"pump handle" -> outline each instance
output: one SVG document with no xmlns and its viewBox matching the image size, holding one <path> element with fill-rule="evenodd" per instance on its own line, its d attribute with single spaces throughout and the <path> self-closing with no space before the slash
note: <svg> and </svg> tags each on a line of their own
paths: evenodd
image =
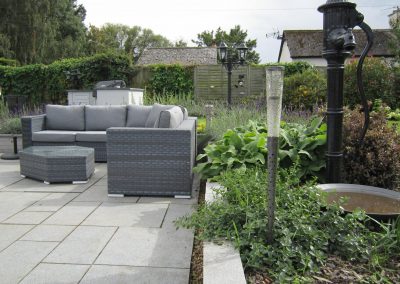
<svg viewBox="0 0 400 284">
<path fill-rule="evenodd" d="M 363 83 L 363 73 L 362 75 L 363 65 L 364 61 L 373 44 L 374 38 L 373 32 L 369 25 L 364 22 L 362 22 L 357 25 L 365 32 L 367 39 L 367 43 L 363 50 L 358 63 L 357 70 L 357 83 L 358 89 L 362 102 L 364 109 L 364 125 L 361 134 L 359 142 L 360 147 L 363 145 L 365 136 L 367 131 L 369 127 L 370 120 L 369 113 L 369 108 L 367 100 L 365 94 Z"/>
</svg>

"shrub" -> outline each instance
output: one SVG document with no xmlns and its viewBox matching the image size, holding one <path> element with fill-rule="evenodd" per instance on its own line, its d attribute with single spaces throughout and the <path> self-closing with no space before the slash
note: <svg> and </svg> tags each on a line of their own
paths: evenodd
<svg viewBox="0 0 400 284">
<path fill-rule="evenodd" d="M 324 75 L 318 71 L 313 69 L 308 69 L 301 73 L 297 73 L 293 75 L 284 78 L 283 103 L 284 107 L 289 107 L 311 109 L 316 105 L 319 105 L 325 102 L 326 94 L 326 79 Z"/>
<path fill-rule="evenodd" d="M 257 66 L 264 66 L 268 67 L 269 66 L 283 66 L 284 68 L 284 76 L 288 77 L 298 73 L 302 73 L 305 71 L 313 68 L 312 65 L 307 62 L 303 61 L 294 61 L 296 62 L 282 63 L 271 63 L 259 65 L 254 65 Z"/>
<path fill-rule="evenodd" d="M 372 115 L 369 129 L 366 134 L 363 145 L 360 148 L 359 141 L 360 135 L 364 120 L 364 114 L 356 110 L 346 112 L 344 119 L 343 145 L 344 143 L 344 175 L 346 182 L 380 187 L 399 190 L 400 176 L 400 135 L 392 128 L 388 124 L 385 113 L 381 111 Z"/>
<path fill-rule="evenodd" d="M 0 56 L 0 66 L 13 66 L 15 67 L 19 65 L 17 60 L 6 58 L 1 58 Z"/>
<path fill-rule="evenodd" d="M 150 65 L 152 75 L 149 84 L 148 89 L 150 93 L 159 95 L 172 94 L 185 94 L 193 92 L 193 74 L 194 66 L 188 67 L 183 66 L 178 64 L 174 64 L 170 65 L 161 64 L 159 65 Z"/>
<path fill-rule="evenodd" d="M 395 70 L 382 60 L 377 58 L 365 58 L 363 69 L 363 80 L 365 93 L 367 100 L 372 101 L 376 99 L 381 99 L 383 103 L 387 104 L 392 108 L 400 107 L 400 95 L 395 89 L 395 81 L 397 80 L 394 75 Z M 357 81 L 357 76 L 356 76 L 358 60 L 354 60 L 345 66 L 344 81 L 344 104 L 354 107 L 362 102 L 358 92 Z"/>
<path fill-rule="evenodd" d="M 18 134 L 22 133 L 21 126 L 21 119 L 18 117 L 9 117 L 0 120 L 0 134 Z"/>
</svg>

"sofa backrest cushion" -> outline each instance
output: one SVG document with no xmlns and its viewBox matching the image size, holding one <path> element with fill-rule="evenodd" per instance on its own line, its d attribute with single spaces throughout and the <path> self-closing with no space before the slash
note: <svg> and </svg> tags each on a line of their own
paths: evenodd
<svg viewBox="0 0 400 284">
<path fill-rule="evenodd" d="M 126 126 L 129 127 L 145 127 L 148 117 L 152 109 L 152 106 L 138 105 L 128 105 L 127 108 L 127 119 Z"/>
<path fill-rule="evenodd" d="M 165 105 L 157 104 L 157 103 L 153 105 L 145 124 L 145 127 L 153 128 L 153 127 L 157 128 L 158 126 L 158 125 L 160 114 L 163 110 L 165 110 L 169 109 L 173 107 L 172 105 Z"/>
<path fill-rule="evenodd" d="M 51 130 L 77 130 L 77 131 L 85 129 L 85 110 L 84 106 L 73 106 L 51 105 L 46 105 L 46 129 Z"/>
<path fill-rule="evenodd" d="M 184 118 L 184 113 L 183 113 L 181 108 L 177 106 L 174 106 L 174 107 L 161 111 L 158 124 L 158 128 L 175 128 L 181 124 Z"/>
<path fill-rule="evenodd" d="M 99 106 L 85 105 L 85 121 L 86 125 L 85 129 L 88 131 L 103 131 L 110 127 L 125 127 L 126 123 L 126 105 L 120 106 Z"/>
</svg>

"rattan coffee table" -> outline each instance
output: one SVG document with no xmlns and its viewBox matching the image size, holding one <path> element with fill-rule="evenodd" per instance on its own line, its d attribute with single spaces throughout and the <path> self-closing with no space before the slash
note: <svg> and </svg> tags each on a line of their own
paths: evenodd
<svg viewBox="0 0 400 284">
<path fill-rule="evenodd" d="M 19 151 L 20 159 L 20 170 L 21 176 L 42 180 L 47 184 L 51 183 L 62 182 L 86 183 L 94 171 L 94 149 L 85 147 L 73 146 L 32 146 Z"/>
</svg>

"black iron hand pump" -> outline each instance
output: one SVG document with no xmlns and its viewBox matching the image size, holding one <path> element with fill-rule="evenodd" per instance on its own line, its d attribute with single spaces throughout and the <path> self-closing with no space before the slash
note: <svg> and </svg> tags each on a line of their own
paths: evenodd
<svg viewBox="0 0 400 284">
<path fill-rule="evenodd" d="M 343 158 L 342 145 L 343 111 L 343 87 L 344 63 L 356 46 L 355 38 L 352 31 L 355 26 L 361 27 L 367 35 L 368 43 L 360 58 L 357 71 L 358 87 L 363 102 L 365 115 L 365 122 L 360 141 L 362 142 L 368 127 L 369 118 L 368 105 L 364 95 L 362 84 L 362 66 L 364 59 L 372 45 L 373 37 L 372 31 L 367 24 L 363 22 L 364 16 L 356 10 L 356 4 L 342 0 L 329 0 L 317 9 L 324 14 L 323 27 L 324 35 L 323 50 L 322 54 L 327 61 L 327 74 L 328 88 L 327 99 L 328 103 L 327 108 L 327 151 L 326 155 L 327 161 L 326 165 L 327 169 L 327 174 L 326 178 L 328 183 L 341 183 L 341 167 Z"/>
<path fill-rule="evenodd" d="M 233 55 L 231 51 L 225 43 L 222 41 L 218 48 L 218 54 L 221 62 L 227 71 L 228 79 L 228 95 L 227 102 L 229 107 L 232 102 L 232 84 L 231 80 L 233 68 L 237 68 L 240 65 L 244 65 L 246 61 L 246 57 L 248 49 L 244 43 L 242 43 L 233 49 L 237 52 L 237 58 Z"/>
</svg>

